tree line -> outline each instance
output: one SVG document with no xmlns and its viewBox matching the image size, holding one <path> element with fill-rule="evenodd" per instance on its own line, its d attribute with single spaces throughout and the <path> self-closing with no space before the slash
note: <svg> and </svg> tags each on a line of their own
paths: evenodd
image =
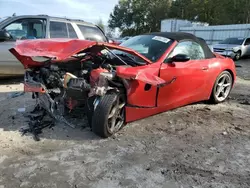
<svg viewBox="0 0 250 188">
<path fill-rule="evenodd" d="M 111 29 L 120 28 L 123 36 L 128 35 L 134 35 L 151 32 L 158 31 L 160 30 L 161 20 L 170 18 L 187 19 L 193 21 L 206 22 L 211 25 L 232 24 L 241 24 L 250 23 L 250 0 L 120 0 L 114 8 L 109 20 L 108 25 Z"/>
</svg>

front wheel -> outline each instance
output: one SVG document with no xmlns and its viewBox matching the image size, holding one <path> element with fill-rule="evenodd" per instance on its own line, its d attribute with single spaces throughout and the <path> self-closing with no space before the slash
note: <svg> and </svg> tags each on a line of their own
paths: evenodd
<svg viewBox="0 0 250 188">
<path fill-rule="evenodd" d="M 94 113 L 92 117 L 92 129 L 94 133 L 101 137 L 106 138 L 111 136 L 117 132 L 121 129 L 125 122 L 125 100 L 122 94 L 112 93 L 111 94 L 107 94 L 102 97 L 99 102 L 94 111 Z"/>
<path fill-rule="evenodd" d="M 241 51 L 239 51 L 235 53 L 234 61 L 235 60 L 236 61 L 240 60 L 241 56 Z"/>
<path fill-rule="evenodd" d="M 211 102 L 216 103 L 216 104 L 219 103 L 224 102 L 228 97 L 231 91 L 233 83 L 232 75 L 227 71 L 223 71 L 217 78 L 214 85 L 211 96 Z"/>
</svg>

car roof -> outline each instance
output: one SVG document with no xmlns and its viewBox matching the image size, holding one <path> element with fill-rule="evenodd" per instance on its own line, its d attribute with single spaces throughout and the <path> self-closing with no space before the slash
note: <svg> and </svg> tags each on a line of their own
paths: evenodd
<svg viewBox="0 0 250 188">
<path fill-rule="evenodd" d="M 11 16 L 2 21 L 1 24 L 5 22 L 9 22 L 11 19 L 11 21 L 15 19 L 32 18 L 40 18 L 49 19 L 61 21 L 66 21 L 80 23 L 85 24 L 87 25 L 96 27 L 96 25 L 89 22 L 87 22 L 81 19 L 75 19 L 64 17 L 58 17 L 46 15 L 21 15 L 17 16 Z"/>
<path fill-rule="evenodd" d="M 225 39 L 236 39 L 234 38 L 240 39 L 238 38 L 243 39 L 248 37 L 242 37 L 238 36 L 240 37 L 229 37 Z"/>
<path fill-rule="evenodd" d="M 192 34 L 183 32 L 154 32 L 149 34 L 153 35 L 160 36 L 168 38 L 174 40 L 179 41 L 187 39 L 194 40 L 195 40 L 198 38 Z"/>
<path fill-rule="evenodd" d="M 211 50 L 208 46 L 206 42 L 203 38 L 197 37 L 194 35 L 189 33 L 181 32 L 153 32 L 146 35 L 152 35 L 165 37 L 179 42 L 179 41 L 186 40 L 191 40 L 197 43 L 202 47 L 205 54 L 205 58 L 214 58 L 215 56 Z"/>
</svg>

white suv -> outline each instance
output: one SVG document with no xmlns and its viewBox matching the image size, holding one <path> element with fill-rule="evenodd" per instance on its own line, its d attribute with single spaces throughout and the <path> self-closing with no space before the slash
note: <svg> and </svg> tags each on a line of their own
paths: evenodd
<svg viewBox="0 0 250 188">
<path fill-rule="evenodd" d="M 15 16 L 9 17 L 5 19 L 0 20 L 0 77 L 12 76 L 23 75 L 24 71 L 23 67 L 13 55 L 9 51 L 10 48 L 14 47 L 16 40 L 35 39 L 50 38 L 76 38 L 81 39 L 92 40 L 102 42 L 109 42 L 103 31 L 97 26 L 93 24 L 80 20 L 71 19 L 55 17 L 51 17 L 47 15 L 25 15 L 23 16 Z"/>
<path fill-rule="evenodd" d="M 250 38 L 245 38 L 239 37 L 237 38 L 228 38 L 224 40 L 213 46 L 213 51 L 219 54 L 224 56 L 233 58 L 236 61 L 240 59 L 241 57 L 246 56 L 250 56 Z"/>
</svg>

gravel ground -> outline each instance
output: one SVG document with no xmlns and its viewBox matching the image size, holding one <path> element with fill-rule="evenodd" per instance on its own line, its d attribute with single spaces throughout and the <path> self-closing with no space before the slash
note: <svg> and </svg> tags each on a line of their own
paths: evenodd
<svg viewBox="0 0 250 188">
<path fill-rule="evenodd" d="M 12 81 L 1 80 L 0 85 L 0 121 L 0 188 L 14 188 L 18 187 L 29 188 L 57 188 L 114 187 L 135 188 L 133 187 L 154 188 L 162 187 L 167 188 L 208 188 L 212 187 L 227 188 L 250 188 L 250 105 L 246 105 L 250 102 L 250 77 L 250 60 L 243 60 L 236 63 L 242 67 L 237 68 L 238 76 L 237 82 L 228 101 L 218 105 L 210 105 L 203 103 L 191 105 L 167 112 L 145 119 L 128 124 L 124 129 L 113 138 L 101 139 L 94 135 L 86 126 L 86 120 L 82 120 L 76 129 L 72 129 L 63 125 L 58 125 L 52 128 L 44 130 L 40 142 L 35 142 L 30 135 L 22 137 L 18 131 L 20 127 L 27 124 L 24 114 L 17 111 L 25 107 L 27 112 L 34 106 L 34 102 L 30 97 L 30 93 L 14 98 L 8 98 L 11 91 L 22 91 L 22 85 L 16 80 Z"/>
<path fill-rule="evenodd" d="M 250 80 L 250 60 L 248 59 L 243 59 L 239 61 L 238 61 L 234 64 L 237 64 L 235 65 L 240 67 L 237 67 L 237 71 L 238 76 L 243 79 L 248 80 Z"/>
</svg>

